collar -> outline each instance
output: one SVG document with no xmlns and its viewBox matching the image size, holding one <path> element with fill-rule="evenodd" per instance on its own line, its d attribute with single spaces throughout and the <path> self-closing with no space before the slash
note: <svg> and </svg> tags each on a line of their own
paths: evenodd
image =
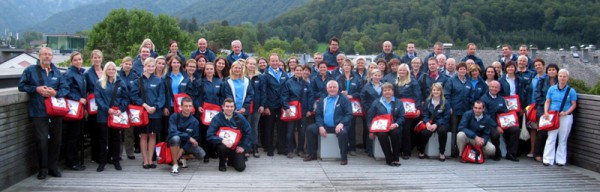
<svg viewBox="0 0 600 192">
<path fill-rule="evenodd" d="M 494 95 L 496 96 L 492 95 L 489 91 L 488 94 L 491 98 L 496 99 L 498 95 Z"/>
<path fill-rule="evenodd" d="M 380 102 L 381 102 L 385 104 L 391 104 L 391 102 L 395 102 L 396 98 L 395 100 L 395 96 L 392 96 L 392 97 L 389 103 L 387 101 L 383 95 L 381 98 L 380 96 Z"/>
<path fill-rule="evenodd" d="M 565 84 L 565 87 L 561 89 L 558 82 L 556 84 L 558 91 L 561 91 L 562 93 L 562 91 L 567 89 L 569 87 L 568 83 L 566 86 Z"/>
<path fill-rule="evenodd" d="M 227 120 L 231 120 L 231 118 L 233 117 L 233 113 L 231 116 L 227 116 L 224 112 L 223 114 Z"/>
<path fill-rule="evenodd" d="M 482 114 L 478 116 L 474 116 L 478 122 L 479 121 L 483 118 L 483 112 Z"/>
<path fill-rule="evenodd" d="M 337 94 L 334 96 L 329 95 L 325 98 L 330 99 L 336 99 L 337 100 L 339 96 L 339 94 Z"/>
</svg>

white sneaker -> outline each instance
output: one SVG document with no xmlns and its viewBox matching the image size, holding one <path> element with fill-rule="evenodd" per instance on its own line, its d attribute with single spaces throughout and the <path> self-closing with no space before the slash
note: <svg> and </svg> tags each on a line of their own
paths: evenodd
<svg viewBox="0 0 600 192">
<path fill-rule="evenodd" d="M 533 157 L 533 154 L 529 153 L 528 155 L 527 153 L 527 157 Z"/>
<path fill-rule="evenodd" d="M 180 161 L 182 165 L 181 167 L 184 168 L 188 168 L 187 162 L 186 159 L 180 159 Z"/>
<path fill-rule="evenodd" d="M 175 163 L 172 168 L 171 172 L 169 173 L 173 176 L 177 176 L 179 174 L 178 170 L 179 166 Z"/>
</svg>

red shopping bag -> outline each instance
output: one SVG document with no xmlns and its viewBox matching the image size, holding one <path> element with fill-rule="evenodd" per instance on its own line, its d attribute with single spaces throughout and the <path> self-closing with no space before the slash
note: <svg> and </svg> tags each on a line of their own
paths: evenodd
<svg viewBox="0 0 600 192">
<path fill-rule="evenodd" d="M 521 112 L 521 107 L 520 102 L 519 95 L 510 95 L 512 96 L 507 96 L 503 97 L 506 103 L 506 105 L 509 111 Z"/>
<path fill-rule="evenodd" d="M 497 117 L 497 122 L 499 127 L 503 129 L 507 129 L 511 127 L 520 126 L 518 125 L 519 119 L 517 113 L 514 111 L 508 111 L 510 112 L 498 114 Z"/>
<path fill-rule="evenodd" d="M 550 131 L 558 129 L 560 125 L 560 121 L 559 112 L 557 111 L 551 111 L 547 112 L 549 113 L 548 119 L 544 118 L 543 116 L 539 118 L 538 130 L 545 131 Z"/>
<path fill-rule="evenodd" d="M 133 105 L 128 105 L 128 112 L 130 124 L 130 126 L 138 127 L 145 126 L 149 123 L 148 114 L 146 110 L 145 110 L 143 106 Z"/>
<path fill-rule="evenodd" d="M 370 128 L 370 132 L 388 132 L 390 129 L 391 124 L 392 126 L 392 115 L 390 114 L 385 114 L 383 115 L 379 115 L 373 118 Z"/>
<path fill-rule="evenodd" d="M 225 141 L 231 143 L 231 149 L 235 149 L 240 141 L 242 136 L 240 130 L 229 127 L 220 127 L 216 134 L 219 137 Z"/>
<path fill-rule="evenodd" d="M 362 100 L 358 99 L 352 98 L 353 99 L 349 99 L 352 105 L 352 115 L 355 116 L 359 116 L 364 117 L 365 114 L 362 106 L 360 101 Z"/>
<path fill-rule="evenodd" d="M 79 120 L 83 119 L 84 113 L 83 104 L 82 104 L 78 101 L 67 99 L 66 99 L 69 110 L 69 112 L 65 115 L 64 120 L 69 121 L 75 120 Z"/>
<path fill-rule="evenodd" d="M 47 114 L 51 116 L 65 116 L 69 111 L 68 105 L 66 99 L 64 98 L 48 97 L 46 98 L 45 98 L 44 102 L 46 109 Z"/>
<path fill-rule="evenodd" d="M 87 107 L 88 106 L 87 110 L 89 115 L 93 115 L 97 114 L 97 111 L 98 107 L 96 103 L 95 95 L 93 93 L 88 95 L 87 99 L 88 103 Z"/>
<path fill-rule="evenodd" d="M 208 126 L 214 117 L 215 116 L 221 111 L 221 107 L 218 105 L 213 104 L 205 102 L 203 105 L 204 112 L 202 116 L 202 122 L 203 124 Z"/>
<path fill-rule="evenodd" d="M 480 164 L 484 163 L 484 156 L 483 154 L 480 146 L 474 146 L 469 143 L 468 143 L 463 151 L 462 155 L 462 159 L 464 162 Z"/>
<path fill-rule="evenodd" d="M 156 143 L 155 150 L 157 158 L 157 163 L 160 164 L 170 164 L 172 161 L 172 156 L 171 151 L 169 147 L 166 142 L 161 142 L 157 144 Z"/>
<path fill-rule="evenodd" d="M 298 120 L 302 118 L 302 112 L 301 105 L 299 101 L 291 101 L 290 100 L 289 105 L 291 111 L 289 115 L 285 113 L 285 111 L 282 107 L 281 116 L 281 120 L 284 121 L 288 122 Z"/>
<path fill-rule="evenodd" d="M 527 122 L 537 122 L 537 113 L 536 104 L 534 103 L 529 105 L 526 108 L 527 112 L 526 113 L 526 118 Z"/>
<path fill-rule="evenodd" d="M 402 98 L 401 101 L 402 101 L 405 112 L 405 118 L 413 119 L 419 117 L 418 109 L 417 106 L 416 102 L 412 99 L 408 98 Z"/>
<path fill-rule="evenodd" d="M 122 112 L 118 115 L 113 115 L 109 114 L 107 123 L 108 127 L 118 129 L 126 129 L 130 128 L 129 119 L 127 112 Z M 119 108 L 117 107 L 112 107 L 113 110 L 119 110 Z"/>
<path fill-rule="evenodd" d="M 415 127 L 414 131 L 416 132 L 420 132 L 426 129 L 427 127 L 425 122 L 424 121 L 420 121 Z M 432 122 L 430 121 L 429 121 L 430 123 Z"/>
</svg>

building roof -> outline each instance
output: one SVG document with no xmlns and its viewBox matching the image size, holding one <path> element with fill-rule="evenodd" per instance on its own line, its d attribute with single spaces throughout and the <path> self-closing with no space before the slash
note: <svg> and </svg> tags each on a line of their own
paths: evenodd
<svg viewBox="0 0 600 192">
<path fill-rule="evenodd" d="M 1 63 L 0 64 L 0 68 L 25 68 L 36 63 L 38 59 L 38 58 L 34 56 L 27 53 L 22 53 L 7 60 Z"/>
</svg>

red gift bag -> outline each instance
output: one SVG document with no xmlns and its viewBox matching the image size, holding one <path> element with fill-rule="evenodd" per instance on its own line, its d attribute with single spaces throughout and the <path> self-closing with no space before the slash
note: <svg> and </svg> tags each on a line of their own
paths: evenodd
<svg viewBox="0 0 600 192">
<path fill-rule="evenodd" d="M 130 126 L 138 127 L 145 126 L 149 123 L 148 114 L 146 110 L 145 110 L 143 106 L 133 105 L 128 105 L 128 112 L 130 124 Z"/>
<path fill-rule="evenodd" d="M 383 115 L 379 115 L 373 118 L 370 128 L 370 132 L 388 132 L 390 129 L 391 124 L 392 126 L 392 115 L 390 114 L 385 114 Z"/>
<path fill-rule="evenodd" d="M 349 99 L 352 105 L 352 115 L 355 116 L 359 116 L 364 117 L 365 113 L 364 114 L 363 108 L 360 101 L 362 100 L 358 99 L 352 98 L 353 99 Z"/>
<path fill-rule="evenodd" d="M 64 120 L 69 121 L 75 120 L 79 120 L 83 119 L 84 113 L 83 104 L 82 104 L 78 101 L 67 99 L 66 99 L 69 110 L 69 112 L 65 115 Z"/>
<path fill-rule="evenodd" d="M 537 122 L 537 113 L 536 104 L 534 103 L 529 105 L 526 108 L 526 118 L 527 122 Z"/>
<path fill-rule="evenodd" d="M 169 147 L 166 142 L 161 142 L 156 144 L 155 149 L 156 154 L 157 158 L 157 163 L 160 164 L 170 164 L 172 161 L 172 156 L 171 151 Z"/>
<path fill-rule="evenodd" d="M 181 107 L 182 103 L 182 99 L 186 97 L 191 98 L 188 94 L 184 93 L 174 94 L 174 102 L 173 100 L 174 111 L 177 113 L 181 113 L 182 109 Z M 192 108 L 192 114 L 196 113 L 195 112 L 195 108 L 193 106 Z"/>
<path fill-rule="evenodd" d="M 299 101 L 290 101 L 289 104 L 289 108 L 291 111 L 291 113 L 289 115 L 285 113 L 285 111 L 282 107 L 281 116 L 281 120 L 284 121 L 288 122 L 298 120 L 302 118 L 302 112 L 301 105 Z"/>
<path fill-rule="evenodd" d="M 108 115 L 108 119 L 107 123 L 108 127 L 118 129 L 126 129 L 130 128 L 129 119 L 127 112 L 121 112 L 120 115 Z M 113 110 L 119 110 L 119 108 L 117 107 L 112 107 Z"/>
<path fill-rule="evenodd" d="M 249 108 L 248 110 L 247 108 L 248 114 L 253 114 L 254 102 L 255 101 L 251 101 L 250 106 L 249 104 Z"/>
<path fill-rule="evenodd" d="M 94 94 L 88 94 L 88 95 L 87 99 L 88 103 L 87 107 L 88 106 L 87 110 L 89 115 L 93 115 L 97 114 L 97 111 L 98 107 L 96 103 L 95 96 Z"/>
<path fill-rule="evenodd" d="M 560 125 L 560 121 L 559 112 L 557 111 L 550 111 L 548 112 L 549 114 L 548 119 L 547 119 L 542 116 L 540 117 L 538 127 L 539 125 L 538 130 L 543 131 L 550 131 L 558 129 Z"/>
<path fill-rule="evenodd" d="M 483 154 L 480 146 L 474 146 L 469 143 L 468 143 L 463 151 L 462 155 L 462 159 L 464 162 L 480 164 L 484 163 L 484 156 Z"/>
<path fill-rule="evenodd" d="M 509 111 L 521 112 L 521 107 L 520 102 L 519 95 L 510 95 L 512 96 L 507 96 L 503 97 L 506 103 L 506 105 Z"/>
<path fill-rule="evenodd" d="M 498 114 L 497 117 L 497 122 L 499 127 L 503 129 L 509 129 L 507 128 L 518 126 L 519 119 L 517 113 L 514 111 L 508 111 L 510 112 Z"/>
<path fill-rule="evenodd" d="M 242 136 L 240 130 L 229 127 L 220 127 L 216 134 L 219 137 L 225 141 L 231 143 L 231 149 L 235 149 L 240 141 Z"/>
<path fill-rule="evenodd" d="M 426 129 L 427 128 L 426 124 L 428 124 L 423 121 L 420 121 L 415 127 L 414 131 L 416 132 L 420 132 Z M 431 123 L 431 121 L 428 122 Z"/>
<path fill-rule="evenodd" d="M 69 110 L 66 99 L 65 98 L 47 97 L 44 101 L 45 106 L 47 114 L 51 116 L 65 116 L 69 111 Z"/>
<path fill-rule="evenodd" d="M 402 101 L 405 112 L 405 118 L 413 119 L 419 117 L 416 103 L 413 99 L 407 98 L 402 98 L 401 101 Z"/>
<path fill-rule="evenodd" d="M 212 120 L 214 116 L 215 116 L 221 111 L 221 107 L 218 105 L 213 104 L 205 102 L 203 105 L 204 112 L 201 119 L 203 124 L 208 126 Z"/>
</svg>

